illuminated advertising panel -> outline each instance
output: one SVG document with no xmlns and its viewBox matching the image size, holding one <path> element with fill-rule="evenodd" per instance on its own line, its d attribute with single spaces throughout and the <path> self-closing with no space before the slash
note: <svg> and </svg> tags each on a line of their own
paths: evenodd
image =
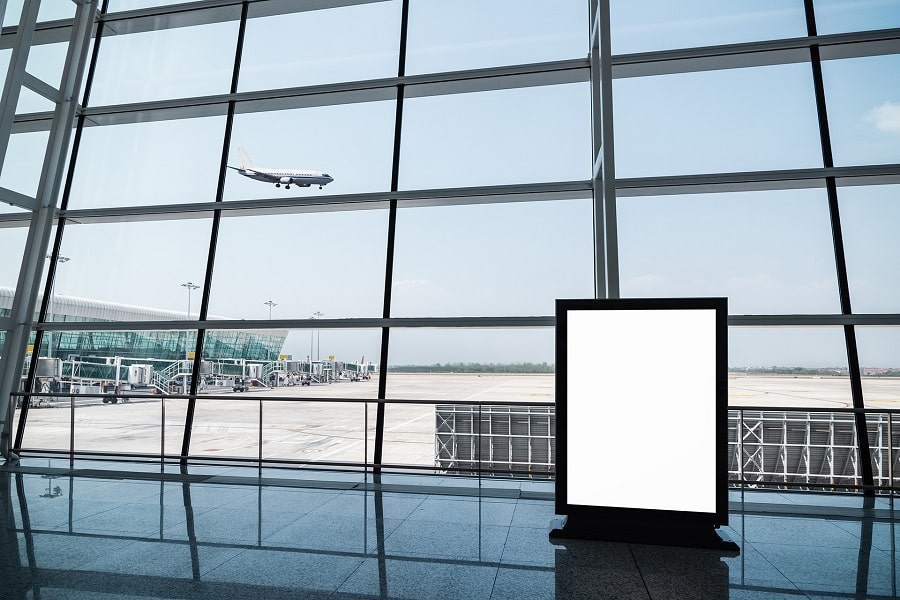
<svg viewBox="0 0 900 600">
<path fill-rule="evenodd" d="M 723 298 L 692 299 L 557 300 L 557 455 L 556 512 L 596 526 L 604 522 L 716 527 L 727 522 L 727 301 Z"/>
</svg>

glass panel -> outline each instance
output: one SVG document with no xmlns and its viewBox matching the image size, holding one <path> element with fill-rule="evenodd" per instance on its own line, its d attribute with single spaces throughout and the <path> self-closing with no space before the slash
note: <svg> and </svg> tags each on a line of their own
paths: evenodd
<svg viewBox="0 0 900 600">
<path fill-rule="evenodd" d="M 823 61 L 822 67 L 835 165 L 852 165 L 900 162 L 900 80 L 895 76 L 900 70 L 900 55 L 893 55 Z"/>
<path fill-rule="evenodd" d="M 267 391 L 263 406 L 263 459 L 287 459 L 308 462 L 339 462 L 362 463 L 372 459 L 374 450 L 375 404 L 369 407 L 366 403 L 344 402 L 338 403 L 293 401 L 288 399 L 275 401 Z M 300 387 L 316 395 L 317 387 Z"/>
<path fill-rule="evenodd" d="M 237 171 L 229 169 L 226 180 L 225 200 L 279 197 L 286 195 L 299 197 L 390 190 L 393 148 L 395 101 L 357 103 L 265 112 L 248 112 L 236 115 L 231 139 L 233 144 L 228 164 L 234 167 L 241 166 L 239 148 L 244 148 L 255 170 L 317 170 L 331 176 L 334 181 L 321 190 L 315 185 L 308 187 L 275 188 L 274 181 L 262 181 L 240 175 Z M 238 112 L 264 109 L 256 104 L 238 105 Z"/>
<path fill-rule="evenodd" d="M 247 387 L 257 391 L 264 389 L 273 397 L 295 397 L 377 398 L 377 362 L 380 349 L 381 331 L 376 330 L 317 329 L 313 330 L 256 329 L 252 330 L 208 330 L 205 339 L 202 370 L 204 377 L 202 388 L 208 393 L 240 391 L 232 388 Z M 312 355 L 312 371 L 308 362 Z"/>
<path fill-rule="evenodd" d="M 728 296 L 730 314 L 837 313 L 840 308 L 826 195 L 824 189 L 620 198 L 617 203 L 621 294 L 629 297 Z"/>
<path fill-rule="evenodd" d="M 259 420 L 261 399 L 254 395 L 242 396 L 236 394 L 233 399 L 221 400 L 197 399 L 191 437 L 189 455 L 196 457 L 219 457 L 258 458 L 259 446 Z"/>
<path fill-rule="evenodd" d="M 68 41 L 63 43 L 45 44 L 32 46 L 29 52 L 26 71 L 55 88 L 59 88 L 68 48 Z"/>
<path fill-rule="evenodd" d="M 616 177 L 633 177 L 817 167 L 823 166 L 811 70 L 807 64 L 790 64 L 771 67 L 757 67 L 614 80 L 614 100 Z"/>
<path fill-rule="evenodd" d="M 37 194 L 41 173 L 49 136 L 49 132 L 31 132 L 14 134 L 10 136 L 5 159 L 0 176 L 0 186 L 33 197 Z"/>
<path fill-rule="evenodd" d="M 435 426 L 435 406 L 431 404 L 387 404 L 385 408 L 385 428 L 382 455 L 382 462 L 385 464 L 436 467 L 435 446 L 436 431 Z"/>
<path fill-rule="evenodd" d="M 239 91 L 289 87 L 397 76 L 401 3 L 395 0 L 320 10 L 305 10 L 292 14 L 270 14 L 274 7 L 283 3 L 258 2 L 251 5 L 243 50 Z"/>
<path fill-rule="evenodd" d="M 900 13 L 896 0 L 869 0 L 862 2 L 855 0 L 814 0 L 815 7 L 817 31 L 820 35 L 826 34 L 900 27 Z"/>
<path fill-rule="evenodd" d="M 68 208 L 151 205 L 215 201 L 225 123 L 224 116 L 207 118 L 155 121 L 144 123 L 84 128 Z"/>
<path fill-rule="evenodd" d="M 46 98 L 34 92 L 27 88 L 23 87 L 20 91 L 19 99 L 16 108 L 16 115 L 38 112 L 53 111 L 55 108 L 55 104 Z"/>
<path fill-rule="evenodd" d="M 0 256 L 7 257 L 0 262 L 0 288 L 4 289 L 0 306 L 0 316 L 8 316 L 12 303 L 12 296 L 16 289 L 28 232 L 27 227 L 7 228 L 0 228 Z"/>
<path fill-rule="evenodd" d="M 43 22 L 70 18 L 74 17 L 76 7 L 73 2 L 61 2 L 48 0 L 41 3 L 38 13 L 38 22 Z M 24 0 L 8 0 L 7 5 L 6 12 L 3 16 L 3 26 L 16 26 L 20 21 Z"/>
<path fill-rule="evenodd" d="M 92 380 L 96 386 L 100 380 L 115 384 L 116 378 L 115 356 L 122 359 L 121 365 L 140 364 L 150 364 L 154 369 L 145 378 L 153 375 L 152 381 L 161 389 L 172 392 L 176 391 L 156 376 L 176 362 L 182 362 L 185 357 L 196 350 L 196 330 L 166 331 L 151 330 L 147 331 L 46 331 L 37 356 L 62 361 L 61 369 L 64 377 L 69 376 Z M 63 311 L 48 315 L 48 321 L 84 322 L 89 321 L 106 322 L 112 320 L 84 314 L 91 308 L 90 304 L 72 309 L 53 302 L 53 310 Z M 128 373 L 120 366 L 118 381 L 123 384 Z M 103 393 L 107 390 L 91 392 L 82 389 L 82 393 Z"/>
<path fill-rule="evenodd" d="M 377 356 L 380 339 L 380 330 L 345 331 L 341 330 L 270 330 L 208 331 L 201 368 L 203 393 L 234 395 L 234 400 L 203 400 L 204 412 L 198 411 L 194 427 L 192 454 L 218 454 L 256 458 L 261 402 L 263 458 L 309 461 L 364 462 L 367 450 L 371 461 L 374 433 L 374 406 L 366 410 L 365 403 L 345 400 L 377 397 L 377 365 L 366 362 L 365 355 Z M 344 399 L 340 402 L 310 402 L 303 399 L 324 398 Z M 196 435 L 198 423 L 203 433 Z"/>
<path fill-rule="evenodd" d="M 169 220 L 164 221 L 81 225 L 70 222 L 65 229 L 60 255 L 69 259 L 58 266 L 54 285 L 54 320 L 84 320 L 175 320 L 197 317 L 200 309 L 211 225 L 209 218 L 185 221 Z"/>
<path fill-rule="evenodd" d="M 63 331 L 45 332 L 41 346 L 34 354 L 37 360 L 35 392 L 68 394 L 68 397 L 36 397 L 33 406 L 52 410 L 30 412 L 25 432 L 24 446 L 69 449 L 68 429 L 70 402 L 75 404 L 75 449 L 158 454 L 161 448 L 163 413 L 162 394 L 184 392 L 185 373 L 190 373 L 191 361 L 183 360 L 196 346 L 196 331 Z M 168 451 L 178 455 L 183 431 L 184 409 L 179 405 L 169 405 L 165 416 Z M 79 299 L 72 306 L 55 309 L 62 312 L 50 316 L 50 320 L 108 320 L 88 313 L 92 307 L 87 300 Z M 108 307 L 109 303 L 94 303 Z"/>
<path fill-rule="evenodd" d="M 65 451 L 70 450 L 71 420 L 70 398 L 63 398 L 44 396 L 34 396 L 30 398 L 31 406 L 28 412 L 28 417 L 21 444 L 24 448 L 58 450 Z M 52 391 L 50 379 L 39 379 L 35 387 L 35 391 Z M 18 399 L 14 422 L 14 428 L 18 426 L 23 399 Z"/>
<path fill-rule="evenodd" d="M 527 401 L 537 403 L 552 403 L 554 398 L 554 333 L 552 328 L 528 329 L 394 329 L 390 332 L 390 366 L 387 378 L 387 395 L 388 399 L 438 400 L 452 402 L 486 402 Z"/>
<path fill-rule="evenodd" d="M 587 179 L 591 176 L 590 88 L 588 83 L 570 84 L 449 95 L 408 98 L 404 106 L 400 184 L 401 189 L 414 189 L 577 180 Z"/>
<path fill-rule="evenodd" d="M 105 105 L 207 95 L 229 92 L 233 73 L 233 59 L 239 22 L 232 21 L 221 23 L 121 35 L 104 36 L 91 93 L 91 105 Z"/>
<path fill-rule="evenodd" d="M 555 1 L 541 0 L 497 0 L 487 3 L 476 0 L 411 0 L 409 12 L 409 28 L 407 74 L 450 71 L 586 57 L 588 28 L 587 2 L 576 0 Z"/>
<path fill-rule="evenodd" d="M 9 63 L 11 58 L 12 52 L 10 49 L 0 49 L 0 76 L 2 76 L 2 81 L 5 82 L 7 73 L 8 73 Z"/>
<path fill-rule="evenodd" d="M 164 454 L 169 455 L 180 455 L 182 449 L 184 430 L 189 400 L 163 397 L 161 401 L 163 405 L 162 409 L 165 415 L 164 422 Z"/>
<path fill-rule="evenodd" d="M 806 27 L 803 0 L 741 0 L 726 2 L 715 0 L 691 0 L 673 3 L 662 0 L 610 0 L 612 53 L 619 54 L 726 44 L 806 36 Z"/>
<path fill-rule="evenodd" d="M 101 386 L 101 392 L 108 392 L 102 397 L 83 397 L 75 400 L 75 443 L 74 447 L 76 451 L 99 451 L 125 453 L 159 454 L 161 447 L 162 395 L 149 393 L 140 397 L 119 396 L 107 383 Z M 126 395 L 137 391 L 125 390 Z"/>
<path fill-rule="evenodd" d="M 418 404 L 387 404 L 385 412 L 384 462 L 423 466 L 444 472 L 471 473 L 480 465 L 483 469 L 507 472 L 511 470 L 546 474 L 554 460 L 555 415 L 552 404 L 554 399 L 553 329 L 521 330 L 474 329 L 432 330 L 392 329 L 390 346 L 391 366 L 387 375 L 387 398 L 392 399 L 431 400 L 435 402 Z M 489 403 L 523 401 L 529 405 L 489 405 Z"/>
<path fill-rule="evenodd" d="M 108 13 L 130 10 L 153 7 L 167 6 L 179 4 L 190 4 L 190 0 L 109 0 Z"/>
<path fill-rule="evenodd" d="M 223 218 L 221 222 L 209 313 L 234 318 L 258 319 L 273 318 L 309 318 L 318 311 L 326 318 L 367 317 L 382 316 L 384 295 L 384 271 L 388 214 L 386 210 L 350 211 L 230 218 Z M 248 251 L 248 247 L 265 248 L 268 259 Z M 276 303 L 269 311 L 267 301 Z"/>
<path fill-rule="evenodd" d="M 852 407 L 852 402 L 843 329 L 838 327 L 820 327 L 798 328 L 791 327 L 759 328 L 730 327 L 728 356 L 729 366 L 729 405 L 733 407 L 746 406 L 841 408 Z"/>
<path fill-rule="evenodd" d="M 415 208 L 401 208 L 398 213 L 391 316 L 477 316 L 500 315 L 554 315 L 556 298 L 589 297 L 593 295 L 593 202 L 589 199 L 581 200 Z"/>
<path fill-rule="evenodd" d="M 892 274 L 900 272 L 900 245 L 896 233 L 900 227 L 900 185 L 845 187 L 838 190 L 844 244 L 853 311 L 857 313 L 900 313 L 900 287 L 896 278 Z"/>
<path fill-rule="evenodd" d="M 900 327 L 856 327 L 858 352 L 862 377 L 863 393 L 866 408 L 900 410 Z"/>
</svg>

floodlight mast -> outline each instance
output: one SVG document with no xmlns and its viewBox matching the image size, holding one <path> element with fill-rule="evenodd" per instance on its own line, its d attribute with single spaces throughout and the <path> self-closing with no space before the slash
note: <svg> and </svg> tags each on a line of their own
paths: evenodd
<svg viewBox="0 0 900 600">
<path fill-rule="evenodd" d="M 272 311 L 273 307 L 279 305 L 271 299 L 263 303 L 265 305 L 269 307 L 269 320 L 273 319 L 272 318 Z"/>
<path fill-rule="evenodd" d="M 187 316 L 190 320 L 191 310 L 191 298 L 193 290 L 197 289 L 201 286 L 195 284 L 190 281 L 181 284 L 181 287 L 187 288 L 188 292 L 188 303 Z"/>
</svg>

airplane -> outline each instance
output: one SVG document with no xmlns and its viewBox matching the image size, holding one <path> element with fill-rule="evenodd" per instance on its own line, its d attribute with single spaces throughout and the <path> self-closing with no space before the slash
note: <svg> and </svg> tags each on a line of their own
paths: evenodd
<svg viewBox="0 0 900 600">
<path fill-rule="evenodd" d="M 227 166 L 244 176 L 260 181 L 274 183 L 277 188 L 283 184 L 286 189 L 290 189 L 291 183 L 300 187 L 309 187 L 313 185 L 318 185 L 320 189 L 333 181 L 332 177 L 326 173 L 318 171 L 304 170 L 271 169 L 254 166 L 243 148 L 238 148 L 241 163 L 241 167 Z"/>
</svg>

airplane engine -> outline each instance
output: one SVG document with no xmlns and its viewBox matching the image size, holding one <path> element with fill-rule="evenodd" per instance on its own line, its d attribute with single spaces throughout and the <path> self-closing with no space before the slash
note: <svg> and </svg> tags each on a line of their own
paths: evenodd
<svg viewBox="0 0 900 600">
<path fill-rule="evenodd" d="M 279 179 L 280 183 L 287 184 L 291 183 L 291 178 L 286 176 Z"/>
</svg>

